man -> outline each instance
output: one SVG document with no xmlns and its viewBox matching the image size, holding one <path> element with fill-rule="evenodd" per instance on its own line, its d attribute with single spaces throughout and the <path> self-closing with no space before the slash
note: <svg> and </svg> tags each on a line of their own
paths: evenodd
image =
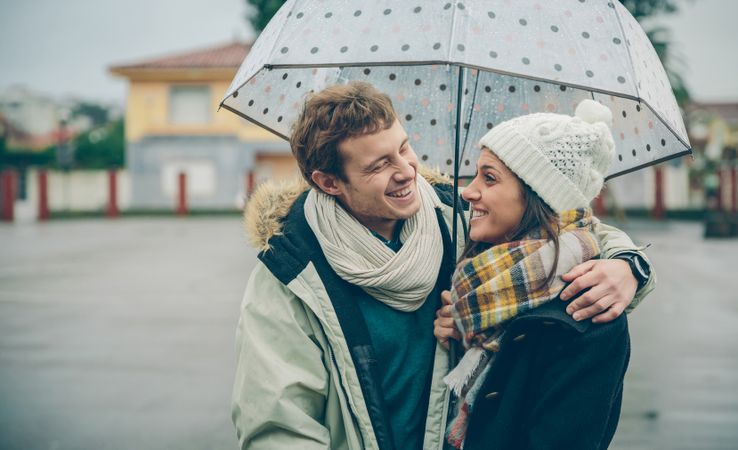
<svg viewBox="0 0 738 450">
<path fill-rule="evenodd" d="M 451 233 L 452 197 L 450 184 L 438 175 L 417 176 L 421 167 L 388 97 L 363 82 L 328 88 L 308 99 L 292 131 L 291 146 L 303 176 L 310 186 L 262 187 L 249 204 L 245 218 L 252 241 L 261 251 L 258 262 L 248 282 L 237 332 L 237 367 L 233 403 L 233 417 L 241 448 L 288 449 L 442 449 L 449 397 L 442 379 L 449 367 L 447 352 L 433 337 L 433 323 L 442 290 L 447 289 L 454 266 Z M 612 260 L 575 268 L 571 277 L 582 274 L 570 287 L 572 292 L 592 288 L 572 304 L 572 310 L 589 317 L 599 310 L 616 317 L 632 299 L 640 280 L 639 298 L 649 291 L 654 281 L 647 274 L 636 281 L 627 262 Z M 604 225 L 597 231 L 606 256 L 625 255 L 643 264 L 647 262 L 624 233 Z"/>
</svg>

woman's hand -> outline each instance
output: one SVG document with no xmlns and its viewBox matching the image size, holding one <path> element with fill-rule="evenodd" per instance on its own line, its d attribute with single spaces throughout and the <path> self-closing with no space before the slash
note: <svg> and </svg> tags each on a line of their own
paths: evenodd
<svg viewBox="0 0 738 450">
<path fill-rule="evenodd" d="M 437 311 L 434 323 L 434 335 L 442 346 L 447 349 L 449 348 L 448 339 L 450 338 L 459 341 L 461 340 L 461 335 L 457 329 L 451 312 L 453 307 L 452 306 L 451 295 L 450 291 L 442 291 L 441 295 L 442 307 Z"/>
<path fill-rule="evenodd" d="M 575 320 L 580 321 L 592 317 L 592 323 L 603 323 L 611 321 L 620 316 L 634 298 L 638 284 L 627 262 L 616 259 L 607 259 L 605 260 L 591 260 L 578 265 L 561 278 L 566 282 L 572 282 L 562 292 L 560 296 L 561 300 L 568 300 L 584 289 L 589 289 L 568 305 L 566 310 Z"/>
</svg>

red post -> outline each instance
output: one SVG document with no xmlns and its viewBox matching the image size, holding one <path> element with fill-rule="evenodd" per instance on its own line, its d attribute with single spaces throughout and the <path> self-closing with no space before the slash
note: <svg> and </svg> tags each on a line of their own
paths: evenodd
<svg viewBox="0 0 738 450">
<path fill-rule="evenodd" d="M 723 199 L 722 190 L 723 186 L 722 173 L 722 169 L 718 168 L 716 171 L 717 183 L 715 194 L 715 210 L 718 211 L 722 210 L 722 197 Z"/>
<path fill-rule="evenodd" d="M 738 167 L 734 163 L 730 170 L 730 187 L 732 202 L 731 208 L 733 212 L 733 214 L 738 213 Z"/>
<path fill-rule="evenodd" d="M 255 174 L 253 170 L 249 170 L 246 175 L 246 198 L 249 198 L 253 193 L 255 186 Z"/>
<path fill-rule="evenodd" d="M 731 209 L 732 203 L 732 198 L 730 190 L 732 185 L 731 181 L 731 169 L 724 165 L 719 170 L 719 178 L 720 200 L 720 210 L 727 211 Z"/>
<path fill-rule="evenodd" d="M 108 172 L 108 202 L 106 210 L 106 216 L 110 218 L 116 218 L 119 214 L 117 199 L 117 171 L 114 169 L 110 169 Z"/>
<path fill-rule="evenodd" d="M 0 219 L 6 221 L 12 222 L 14 219 L 14 205 L 16 194 L 16 174 L 12 169 L 8 169 L 0 173 L 0 192 L 2 196 L 0 203 L 2 206 L 0 213 Z"/>
<path fill-rule="evenodd" d="M 183 171 L 178 174 L 178 199 L 176 211 L 177 215 L 183 216 L 187 214 L 187 209 L 186 186 L 186 175 Z"/>
<path fill-rule="evenodd" d="M 658 220 L 663 219 L 665 211 L 664 196 L 664 191 L 663 187 L 664 183 L 663 167 L 655 167 L 655 200 L 652 212 L 652 217 Z"/>
<path fill-rule="evenodd" d="M 50 215 L 48 195 L 48 172 L 45 170 L 40 170 L 38 173 L 38 187 L 39 191 L 38 214 L 38 221 L 45 221 L 49 219 Z"/>
</svg>

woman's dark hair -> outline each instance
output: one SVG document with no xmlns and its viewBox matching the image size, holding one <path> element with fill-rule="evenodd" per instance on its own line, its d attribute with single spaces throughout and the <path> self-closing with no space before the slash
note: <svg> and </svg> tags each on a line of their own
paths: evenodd
<svg viewBox="0 0 738 450">
<path fill-rule="evenodd" d="M 521 185 L 524 205 L 524 212 L 518 227 L 504 238 L 507 243 L 520 240 L 531 232 L 539 229 L 543 232 L 540 238 L 547 238 L 554 242 L 555 258 L 551 271 L 543 282 L 538 288 L 548 285 L 554 280 L 558 263 L 560 246 L 559 237 L 559 216 L 526 184 L 518 178 Z M 490 243 L 479 242 L 469 239 L 458 262 L 475 256 L 491 247 Z"/>
</svg>

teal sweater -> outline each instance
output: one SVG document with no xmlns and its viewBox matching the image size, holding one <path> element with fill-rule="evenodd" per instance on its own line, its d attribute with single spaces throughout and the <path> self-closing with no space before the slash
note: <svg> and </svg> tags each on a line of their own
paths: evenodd
<svg viewBox="0 0 738 450">
<path fill-rule="evenodd" d="M 379 375 L 385 403 L 396 449 L 422 450 L 423 440 L 436 342 L 433 333 L 433 322 L 436 310 L 440 305 L 440 293 L 433 291 L 425 302 L 418 310 L 411 312 L 398 311 L 374 299 L 363 299 L 359 304 L 367 325 L 378 362 Z M 377 235 L 387 246 L 398 252 L 402 245 L 398 236 L 403 224 L 399 224 L 392 240 L 388 241 Z"/>
</svg>

